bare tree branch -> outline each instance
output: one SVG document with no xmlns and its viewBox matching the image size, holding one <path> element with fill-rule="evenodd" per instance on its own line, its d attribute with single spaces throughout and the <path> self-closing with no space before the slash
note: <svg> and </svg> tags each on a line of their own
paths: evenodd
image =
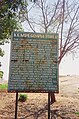
<svg viewBox="0 0 79 119">
<path fill-rule="evenodd" d="M 66 45 L 70 45 L 69 44 L 72 39 L 70 37 L 72 34 L 73 33 L 72 28 L 74 20 L 78 11 L 79 7 L 79 6 L 78 6 L 76 11 L 71 21 L 69 28 L 67 37 L 64 44 L 64 48 L 62 49 L 64 49 L 68 46 Z M 74 40 L 75 40 L 75 39 L 74 38 Z M 75 42 L 74 43 L 75 45 Z"/>
<path fill-rule="evenodd" d="M 35 31 L 33 24 L 34 26 L 35 24 L 35 28 L 39 27 L 39 28 L 44 30 L 44 32 L 52 32 L 59 33 L 59 53 L 60 51 L 59 56 L 59 64 L 63 58 L 68 52 L 73 51 L 79 46 L 79 34 L 78 36 L 79 32 L 79 6 L 75 1 L 74 3 L 67 0 L 57 0 L 57 2 L 54 1 L 54 4 L 53 1 L 54 0 L 52 0 L 52 4 L 50 5 L 45 1 L 41 0 L 37 2 L 36 2 L 34 7 L 37 8 L 34 10 L 39 9 L 40 14 L 37 12 L 36 16 L 29 17 L 27 13 L 26 22 L 27 20 L 28 24 L 34 33 Z M 38 20 L 36 19 L 38 16 Z M 32 10 L 31 8 L 30 12 Z"/>
<path fill-rule="evenodd" d="M 53 19 L 56 14 L 57 8 L 59 4 L 60 0 L 58 0 L 56 6 L 52 17 L 51 18 L 47 27 L 49 27 L 50 26 L 52 21 L 53 21 Z"/>
<path fill-rule="evenodd" d="M 45 33 L 47 33 L 47 28 L 46 23 L 46 19 L 45 15 L 44 10 L 43 0 L 41 0 L 41 5 L 43 18 L 45 29 Z"/>
<path fill-rule="evenodd" d="M 63 4 L 62 11 L 62 19 L 61 30 L 61 34 L 60 47 L 60 56 L 62 53 L 62 44 L 63 36 L 62 38 L 63 34 L 64 21 L 64 17 L 65 5 L 65 0 L 63 0 Z"/>
</svg>

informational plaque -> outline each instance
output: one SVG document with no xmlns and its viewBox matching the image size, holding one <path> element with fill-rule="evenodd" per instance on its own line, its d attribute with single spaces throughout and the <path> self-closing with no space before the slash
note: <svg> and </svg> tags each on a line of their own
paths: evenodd
<svg viewBox="0 0 79 119">
<path fill-rule="evenodd" d="M 21 32 L 14 32 L 12 36 L 11 47 L 10 65 L 9 73 L 8 90 L 10 92 L 17 92 L 15 91 L 22 92 L 42 92 L 58 92 L 59 88 L 58 75 L 58 34 L 51 34 L 39 33 Z"/>
</svg>

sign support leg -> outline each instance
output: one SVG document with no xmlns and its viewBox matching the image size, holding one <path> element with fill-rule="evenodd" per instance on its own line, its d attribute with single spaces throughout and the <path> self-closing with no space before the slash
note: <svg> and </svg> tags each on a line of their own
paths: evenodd
<svg viewBox="0 0 79 119">
<path fill-rule="evenodd" d="M 16 98 L 15 109 L 15 119 L 17 119 L 17 114 L 18 102 L 18 92 L 16 92 Z"/>
<path fill-rule="evenodd" d="M 48 93 L 48 119 L 50 119 L 50 93 Z"/>
</svg>

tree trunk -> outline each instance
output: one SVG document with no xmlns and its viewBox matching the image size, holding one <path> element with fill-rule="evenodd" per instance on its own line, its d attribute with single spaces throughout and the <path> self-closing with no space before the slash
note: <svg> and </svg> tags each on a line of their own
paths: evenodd
<svg viewBox="0 0 79 119">
<path fill-rule="evenodd" d="M 55 93 L 50 93 L 51 100 L 51 104 L 54 104 L 52 103 L 56 102 Z"/>
</svg>

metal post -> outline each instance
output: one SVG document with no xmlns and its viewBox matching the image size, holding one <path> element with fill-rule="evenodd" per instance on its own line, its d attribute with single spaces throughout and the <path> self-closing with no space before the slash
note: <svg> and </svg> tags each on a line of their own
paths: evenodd
<svg viewBox="0 0 79 119">
<path fill-rule="evenodd" d="M 48 93 L 48 119 L 50 119 L 50 93 Z"/>
<path fill-rule="evenodd" d="M 15 119 L 17 119 L 17 114 L 18 102 L 18 92 L 16 92 L 16 98 L 15 109 Z"/>
</svg>

